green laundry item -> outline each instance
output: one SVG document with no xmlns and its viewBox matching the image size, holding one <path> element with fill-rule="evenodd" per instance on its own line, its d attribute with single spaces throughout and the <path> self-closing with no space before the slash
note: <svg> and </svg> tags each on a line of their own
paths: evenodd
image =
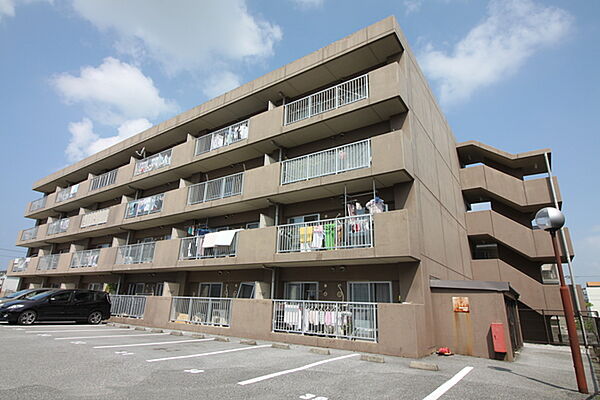
<svg viewBox="0 0 600 400">
<path fill-rule="evenodd" d="M 331 248 L 335 247 L 336 241 L 336 225 L 334 224 L 326 224 L 325 226 L 324 224 L 325 245 L 326 248 Z"/>
</svg>

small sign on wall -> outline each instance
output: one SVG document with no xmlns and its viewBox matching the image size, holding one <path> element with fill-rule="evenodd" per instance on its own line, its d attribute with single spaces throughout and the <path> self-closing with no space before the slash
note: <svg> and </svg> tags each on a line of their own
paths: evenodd
<svg viewBox="0 0 600 400">
<path fill-rule="evenodd" d="M 454 312 L 458 312 L 469 313 L 470 311 L 469 302 L 469 298 L 467 297 L 452 297 L 453 309 Z"/>
</svg>

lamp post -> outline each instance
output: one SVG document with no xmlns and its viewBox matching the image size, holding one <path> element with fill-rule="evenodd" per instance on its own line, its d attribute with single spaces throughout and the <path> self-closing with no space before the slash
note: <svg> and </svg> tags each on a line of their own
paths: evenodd
<svg viewBox="0 0 600 400">
<path fill-rule="evenodd" d="M 564 224 L 565 218 L 562 212 L 556 208 L 551 207 L 547 207 L 538 211 L 535 216 L 536 225 L 540 228 L 550 233 L 556 260 L 556 264 L 560 282 L 560 294 L 564 310 L 573 362 L 579 392 L 587 394 L 588 390 L 577 333 L 573 305 L 570 292 L 566 285 L 562 267 L 562 263 L 561 256 L 556 235 L 556 231 L 560 229 Z M 581 329 L 585 329 L 582 325 Z"/>
</svg>

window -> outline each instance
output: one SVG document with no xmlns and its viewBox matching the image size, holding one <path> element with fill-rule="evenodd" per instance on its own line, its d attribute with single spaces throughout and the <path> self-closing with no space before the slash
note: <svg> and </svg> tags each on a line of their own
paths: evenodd
<svg viewBox="0 0 600 400">
<path fill-rule="evenodd" d="M 289 300 L 318 300 L 318 282 L 289 282 L 285 284 L 285 298 Z"/>
<path fill-rule="evenodd" d="M 254 298 L 255 285 L 254 282 L 242 282 L 239 287 L 238 293 L 237 294 L 237 298 L 245 298 L 250 299 Z"/>
<path fill-rule="evenodd" d="M 222 285 L 221 283 L 200 283 L 199 286 L 199 297 L 221 297 Z"/>
<path fill-rule="evenodd" d="M 162 282 L 158 282 L 155 287 L 154 294 L 156 296 L 161 296 L 163 295 L 164 283 Z"/>
<path fill-rule="evenodd" d="M 494 243 L 492 244 L 478 244 L 474 245 L 473 250 L 473 259 L 495 259 L 499 257 L 498 252 L 498 245 Z"/>
<path fill-rule="evenodd" d="M 71 297 L 72 292 L 60 292 L 50 297 L 52 302 L 56 302 L 65 303 L 69 301 Z"/>
<path fill-rule="evenodd" d="M 316 213 L 318 214 L 311 214 L 300 216 L 299 216 L 288 218 L 288 224 L 300 223 L 318 221 L 320 220 L 320 214 Z"/>
<path fill-rule="evenodd" d="M 545 264 L 541 266 L 542 283 L 547 284 L 555 284 L 559 283 L 558 273 L 557 272 L 556 265 L 554 264 Z"/>
<path fill-rule="evenodd" d="M 88 289 L 91 290 L 101 291 L 103 288 L 103 284 L 101 283 L 89 283 L 88 285 Z"/>
<path fill-rule="evenodd" d="M 259 222 L 249 222 L 251 223 L 247 223 L 245 226 L 246 229 L 255 229 L 259 228 Z"/>
<path fill-rule="evenodd" d="M 367 302 L 390 303 L 392 302 L 391 286 L 391 282 L 349 282 L 348 285 L 349 301 L 354 302 Z"/>
<path fill-rule="evenodd" d="M 145 285 L 144 283 L 129 283 L 128 288 L 127 294 L 130 295 L 139 295 L 144 293 Z"/>
<path fill-rule="evenodd" d="M 74 300 L 75 303 L 83 303 L 92 302 L 94 299 L 94 293 L 90 291 L 79 291 L 75 293 Z"/>
</svg>

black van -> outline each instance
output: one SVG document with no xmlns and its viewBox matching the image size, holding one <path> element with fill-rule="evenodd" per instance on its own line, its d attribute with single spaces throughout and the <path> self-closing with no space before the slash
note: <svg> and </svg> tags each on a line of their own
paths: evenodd
<svg viewBox="0 0 600 400">
<path fill-rule="evenodd" d="M 110 317 L 110 299 L 108 293 L 99 291 L 72 289 L 55 289 L 37 295 L 27 299 L 12 301 L 0 305 L 0 320 L 4 320 L 12 324 L 30 325 L 37 321 L 69 321 L 86 322 L 90 324 L 97 324 Z"/>
</svg>

